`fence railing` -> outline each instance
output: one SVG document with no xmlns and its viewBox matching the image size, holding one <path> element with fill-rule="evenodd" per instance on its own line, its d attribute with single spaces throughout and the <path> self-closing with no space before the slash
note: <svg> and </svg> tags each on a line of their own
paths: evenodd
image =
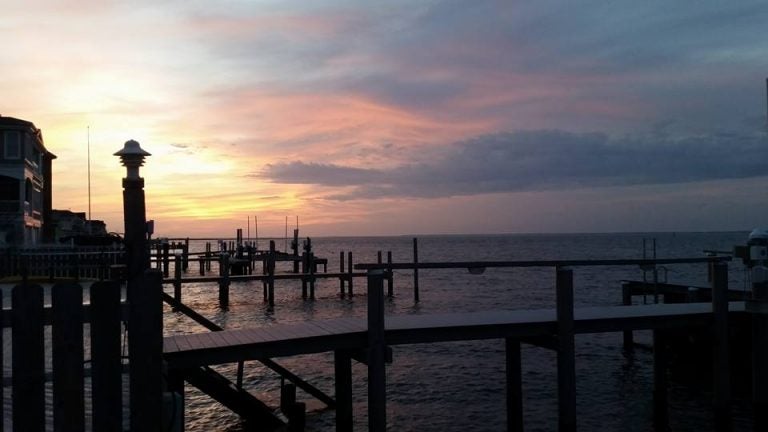
<svg viewBox="0 0 768 432">
<path fill-rule="evenodd" d="M 0 308 L 0 319 L 3 329 L 10 328 L 11 340 L 11 355 L 0 353 L 0 365 L 10 357 L 12 410 L 0 412 L 0 431 L 9 424 L 6 416 L 11 415 L 12 430 L 38 432 L 46 431 L 46 416 L 52 417 L 55 431 L 84 431 L 89 423 L 94 431 L 123 431 L 127 423 L 123 417 L 123 406 L 130 406 L 131 422 L 157 410 L 158 406 L 141 406 L 156 403 L 161 398 L 162 384 L 159 379 L 155 382 L 134 384 L 134 380 L 146 380 L 146 371 L 153 370 L 160 376 L 162 348 L 162 324 L 161 275 L 155 271 L 149 271 L 142 277 L 140 286 L 128 295 L 134 307 L 121 301 L 121 284 L 116 281 L 95 282 L 90 287 L 90 304 L 83 304 L 83 286 L 73 282 L 56 283 L 50 289 L 50 306 L 45 306 L 43 286 L 36 284 L 21 284 L 12 288 L 11 309 Z M 130 344 L 137 349 L 128 351 L 128 366 L 140 365 L 144 372 L 134 374 L 132 366 L 128 382 L 132 388 L 143 388 L 141 397 L 124 400 L 123 376 L 124 372 L 123 322 L 127 327 L 127 338 L 141 338 L 143 343 Z M 46 407 L 46 381 L 52 381 L 52 404 Z M 86 384 L 90 384 L 91 412 L 86 413 Z M 90 364 L 90 383 L 86 383 L 86 364 Z M 50 337 L 46 343 L 46 327 L 50 327 Z M 147 323 L 161 323 L 148 330 Z M 152 419 L 151 423 L 160 426 L 160 419 Z M 0 385 L 0 399 L 6 389 Z M 4 332 L 0 332 L 0 348 Z M 85 352 L 90 352 L 90 358 L 86 358 Z"/>
<path fill-rule="evenodd" d="M 40 278 L 47 278 L 51 280 L 64 278 L 105 280 L 112 278 L 113 266 L 123 264 L 125 254 L 122 245 L 103 247 L 60 247 L 20 249 L 10 248 L 0 252 L 0 277 L 21 276 Z"/>
</svg>

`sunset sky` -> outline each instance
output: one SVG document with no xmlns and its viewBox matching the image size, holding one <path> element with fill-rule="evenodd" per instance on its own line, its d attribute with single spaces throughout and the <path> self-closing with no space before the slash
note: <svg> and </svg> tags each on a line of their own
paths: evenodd
<svg viewBox="0 0 768 432">
<path fill-rule="evenodd" d="M 285 218 L 300 218 L 303 236 L 454 233 L 747 230 L 768 224 L 768 139 L 766 135 L 766 77 L 768 73 L 768 6 L 759 1 L 370 1 L 22 1 L 0 0 L 3 49 L 0 58 L 0 114 L 34 121 L 54 155 L 54 208 L 87 211 L 87 131 L 90 126 L 92 218 L 106 220 L 109 230 L 122 232 L 121 177 L 126 173 L 112 154 L 131 138 L 152 154 L 141 171 L 146 183 L 148 219 L 155 219 L 157 236 L 231 236 L 258 215 L 260 236 L 282 236 Z"/>
</svg>

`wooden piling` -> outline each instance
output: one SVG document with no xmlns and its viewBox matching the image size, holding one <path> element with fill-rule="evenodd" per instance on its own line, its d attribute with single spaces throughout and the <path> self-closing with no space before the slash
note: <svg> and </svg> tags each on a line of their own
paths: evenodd
<svg viewBox="0 0 768 432">
<path fill-rule="evenodd" d="M 339 276 L 340 290 L 340 297 L 343 298 L 345 297 L 345 280 L 343 275 L 345 272 L 345 268 L 344 251 L 340 251 L 340 267 L 339 274 L 343 276 Z"/>
<path fill-rule="evenodd" d="M 419 287 L 418 256 L 418 243 L 417 238 L 413 238 L 413 261 L 414 265 L 413 274 L 413 286 L 414 302 L 419 302 Z"/>
<path fill-rule="evenodd" d="M 667 364 L 666 341 L 664 330 L 656 329 L 653 332 L 653 373 L 654 377 L 653 388 L 653 417 L 654 429 L 657 431 L 668 431 L 669 427 L 667 385 Z"/>
<path fill-rule="evenodd" d="M 714 319 L 713 326 L 713 333 L 714 337 L 713 352 L 714 359 L 713 364 L 713 407 L 715 432 L 727 432 L 731 430 L 730 407 L 730 378 L 728 324 L 728 263 L 712 263 L 713 276 L 712 285 L 712 302 Z"/>
<path fill-rule="evenodd" d="M 353 294 L 354 277 L 353 276 L 353 256 L 352 251 L 348 251 L 348 270 L 349 274 L 348 285 L 348 293 L 350 298 L 352 298 Z"/>
<path fill-rule="evenodd" d="M 165 278 L 169 277 L 170 255 L 170 244 L 165 241 L 162 245 L 163 251 L 163 255 L 162 259 L 163 265 L 163 275 Z"/>
<path fill-rule="evenodd" d="M 296 386 L 291 383 L 284 383 L 281 385 L 280 402 L 280 408 L 284 413 L 288 411 L 290 406 L 296 403 Z"/>
<path fill-rule="evenodd" d="M 301 276 L 302 292 L 302 299 L 307 299 L 307 285 L 308 277 L 307 279 L 308 267 L 308 263 L 309 255 L 306 251 L 302 253 L 301 267 L 301 271 L 302 277 Z"/>
<path fill-rule="evenodd" d="M 387 297 L 392 298 L 394 294 L 394 290 L 393 271 L 391 267 L 392 261 L 393 263 L 392 256 L 392 251 L 388 251 L 387 254 L 387 265 L 388 263 L 386 279 L 387 277 Z"/>
<path fill-rule="evenodd" d="M 200 276 L 205 276 L 205 261 L 203 257 L 202 256 L 198 258 L 199 262 L 199 272 Z"/>
<path fill-rule="evenodd" d="M 182 290 L 181 292 L 182 284 L 182 254 L 176 253 L 174 259 L 174 279 L 173 283 L 174 291 L 174 299 L 179 302 L 182 302 Z"/>
<path fill-rule="evenodd" d="M 386 432 L 386 377 L 385 372 L 386 350 L 384 335 L 383 270 L 369 270 L 367 278 L 368 312 L 368 407 L 369 432 Z"/>
<path fill-rule="evenodd" d="M 336 415 L 336 432 L 352 432 L 353 428 L 352 385 L 352 375 L 351 356 L 349 352 L 337 349 L 334 353 L 335 383 Z"/>
<path fill-rule="evenodd" d="M 185 240 L 183 247 L 182 253 L 183 261 L 183 270 L 187 272 L 189 265 L 189 239 L 188 236 Z"/>
<path fill-rule="evenodd" d="M 224 309 L 228 309 L 229 303 L 229 287 L 230 283 L 229 278 L 229 253 L 221 253 L 219 260 L 219 291 L 218 295 L 220 308 Z"/>
<path fill-rule="evenodd" d="M 276 263 L 276 249 L 274 240 L 271 240 L 269 244 L 269 253 L 267 259 L 267 273 L 269 277 L 267 283 L 268 305 L 270 307 L 274 307 L 275 303 L 274 283 L 274 279 Z"/>
<path fill-rule="evenodd" d="M 559 266 L 556 270 L 556 291 L 557 301 L 556 305 L 558 350 L 557 355 L 559 432 L 576 432 L 576 389 L 575 356 L 573 296 L 573 271 Z"/>
<path fill-rule="evenodd" d="M 623 330 L 623 348 L 625 352 L 629 352 L 634 349 L 633 330 Z M 622 305 L 627 306 L 632 305 L 632 297 L 631 288 L 628 283 L 622 283 Z"/>
<path fill-rule="evenodd" d="M 506 365 L 506 398 L 507 420 L 507 432 L 523 432 L 523 411 L 522 378 L 521 345 L 518 339 L 506 338 L 505 341 Z"/>
<path fill-rule="evenodd" d="M 313 252 L 309 252 L 308 255 L 309 281 L 309 285 L 310 299 L 315 300 L 315 276 L 314 276 L 316 268 L 315 258 Z"/>
<path fill-rule="evenodd" d="M 129 294 L 130 298 L 128 325 L 129 339 L 130 395 L 130 420 L 131 430 L 142 431 L 157 431 L 162 420 L 162 398 L 163 376 L 162 372 L 163 350 L 163 325 L 162 274 L 156 271 L 149 270 L 142 275 L 141 284 L 135 292 Z"/>
<path fill-rule="evenodd" d="M 768 430 L 768 342 L 768 293 L 768 267 L 755 267 L 753 271 L 752 299 L 749 303 L 749 309 L 751 313 L 752 325 L 752 363 L 753 431 L 759 431 Z"/>
</svg>

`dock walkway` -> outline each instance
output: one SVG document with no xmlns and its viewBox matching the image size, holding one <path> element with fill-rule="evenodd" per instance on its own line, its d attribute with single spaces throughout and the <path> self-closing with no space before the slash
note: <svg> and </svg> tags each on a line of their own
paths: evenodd
<svg viewBox="0 0 768 432">
<path fill-rule="evenodd" d="M 340 350 L 365 348 L 367 344 L 367 324 L 365 319 L 340 318 L 327 320 L 275 325 L 264 327 L 178 335 L 164 338 L 164 355 L 170 366 L 180 368 Z M 510 338 L 526 339 L 556 334 L 557 321 L 555 309 L 544 310 L 488 311 L 469 313 L 395 316 L 387 317 L 385 324 L 385 342 L 390 345 L 443 342 L 447 341 Z M 574 330 L 576 334 L 694 327 L 712 324 L 712 304 L 704 303 L 686 304 L 665 304 L 579 308 L 574 310 Z M 732 313 L 745 312 L 745 302 L 731 302 L 729 308 Z"/>
</svg>

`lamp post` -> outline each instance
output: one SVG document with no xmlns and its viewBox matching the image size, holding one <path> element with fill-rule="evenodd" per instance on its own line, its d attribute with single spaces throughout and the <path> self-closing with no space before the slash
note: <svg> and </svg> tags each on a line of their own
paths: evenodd
<svg viewBox="0 0 768 432">
<path fill-rule="evenodd" d="M 139 176 L 139 168 L 143 165 L 145 157 L 152 155 L 142 149 L 137 141 L 130 140 L 125 143 L 123 149 L 113 154 L 120 157 L 121 162 L 126 168 L 127 172 L 126 177 L 122 179 L 123 191 L 124 217 L 124 241 L 126 249 L 126 259 L 128 287 L 129 298 L 132 286 L 131 281 L 142 275 L 145 270 L 149 268 L 149 259 L 146 249 L 146 238 L 147 234 L 145 208 L 144 179 Z"/>
<path fill-rule="evenodd" d="M 163 379 L 161 370 L 162 358 L 162 275 L 149 269 L 149 256 L 147 248 L 148 232 L 145 211 L 144 179 L 139 176 L 139 169 L 150 154 L 141 148 L 137 141 L 131 140 L 124 143 L 123 149 L 115 153 L 127 170 L 126 177 L 122 179 L 124 214 L 124 241 L 126 256 L 127 297 L 129 305 L 128 331 L 130 390 L 130 420 L 131 430 L 156 432 L 160 430 L 162 415 L 162 393 Z"/>
</svg>

